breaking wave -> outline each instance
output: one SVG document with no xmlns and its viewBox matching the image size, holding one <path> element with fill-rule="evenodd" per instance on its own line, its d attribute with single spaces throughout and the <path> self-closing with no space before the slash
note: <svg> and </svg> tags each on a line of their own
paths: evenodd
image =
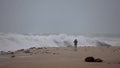
<svg viewBox="0 0 120 68">
<path fill-rule="evenodd" d="M 9 50 L 11 51 L 21 49 L 25 48 L 24 49 L 32 47 L 69 47 L 73 46 L 73 40 L 76 39 L 78 40 L 78 46 L 107 46 L 116 45 L 120 44 L 119 41 L 120 43 L 120 39 L 106 38 L 102 39 L 104 38 L 98 37 L 92 37 L 80 35 L 75 35 L 59 34 L 50 34 L 46 35 L 42 34 L 34 35 L 36 34 L 18 34 L 8 33 L 10 34 L 6 33 L 8 34 L 2 33 L 0 33 L 0 51 L 9 51 Z"/>
</svg>

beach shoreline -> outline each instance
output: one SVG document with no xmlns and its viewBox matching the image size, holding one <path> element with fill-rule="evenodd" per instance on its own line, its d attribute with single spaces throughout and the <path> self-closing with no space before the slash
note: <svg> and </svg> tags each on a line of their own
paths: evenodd
<svg viewBox="0 0 120 68">
<path fill-rule="evenodd" d="M 76 51 L 74 48 L 75 47 L 50 47 L 38 48 L 34 47 L 27 49 L 23 50 L 23 51 L 18 50 L 13 53 L 15 54 L 10 54 L 0 55 L 0 68 L 69 68 L 67 67 L 71 68 L 75 67 L 76 68 L 81 68 L 79 67 L 85 68 L 89 67 L 90 68 L 120 68 L 120 46 L 116 46 L 106 47 L 105 46 L 101 47 L 101 46 L 99 47 L 95 46 L 97 47 L 91 46 L 86 46 L 82 47 L 78 47 Z M 96 58 L 99 58 L 103 60 L 103 62 L 85 62 L 85 58 L 89 56 L 92 56 Z M 15 55 L 14 57 L 10 57 L 13 55 Z M 25 51 L 28 50 L 30 51 Z"/>
</svg>

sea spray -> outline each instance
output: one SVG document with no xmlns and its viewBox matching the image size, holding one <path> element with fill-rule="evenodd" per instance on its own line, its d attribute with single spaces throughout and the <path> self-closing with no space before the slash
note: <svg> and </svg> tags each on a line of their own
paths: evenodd
<svg viewBox="0 0 120 68">
<path fill-rule="evenodd" d="M 76 39 L 78 40 L 78 46 L 94 46 L 103 44 L 110 45 L 116 45 L 120 44 L 119 41 L 120 43 L 120 39 L 116 38 L 118 39 L 113 38 L 115 39 L 111 38 L 105 38 L 104 36 L 104 40 L 102 37 L 92 37 L 81 35 L 76 35 L 78 36 L 74 35 L 60 34 L 47 34 L 49 35 L 39 34 L 38 35 L 36 34 L 37 35 L 31 34 L 18 34 L 8 33 L 10 34 L 4 33 L 0 33 L 0 51 L 12 51 L 20 49 L 24 49 L 32 47 L 71 47 L 75 44 L 73 44 L 73 40 Z"/>
</svg>

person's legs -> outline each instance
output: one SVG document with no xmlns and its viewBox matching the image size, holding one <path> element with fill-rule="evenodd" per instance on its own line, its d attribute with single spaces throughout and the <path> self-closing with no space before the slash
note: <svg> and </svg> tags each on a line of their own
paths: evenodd
<svg viewBox="0 0 120 68">
<path fill-rule="evenodd" d="M 77 48 L 77 43 L 73 44 L 75 45 L 75 48 Z"/>
<path fill-rule="evenodd" d="M 77 51 L 77 44 L 75 42 L 74 47 L 75 45 L 74 50 L 75 51 Z"/>
</svg>

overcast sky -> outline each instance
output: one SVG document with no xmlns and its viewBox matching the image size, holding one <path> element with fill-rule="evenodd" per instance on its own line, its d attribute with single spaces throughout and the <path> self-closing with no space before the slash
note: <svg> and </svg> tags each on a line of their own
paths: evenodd
<svg viewBox="0 0 120 68">
<path fill-rule="evenodd" d="M 69 33 L 73 34 L 88 33 L 119 33 L 120 35 L 120 0 L 0 0 L 0 32 L 5 32 L 24 33 Z"/>
</svg>

